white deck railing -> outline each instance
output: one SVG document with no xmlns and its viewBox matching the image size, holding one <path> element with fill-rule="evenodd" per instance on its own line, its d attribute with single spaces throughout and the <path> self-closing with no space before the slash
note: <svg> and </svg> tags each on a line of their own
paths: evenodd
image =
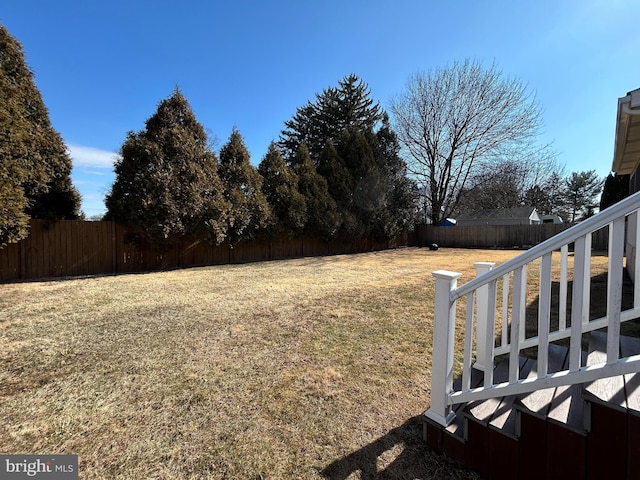
<svg viewBox="0 0 640 480">
<path fill-rule="evenodd" d="M 620 323 L 640 317 L 640 273 L 640 255 L 636 255 L 635 248 L 640 242 L 640 193 L 636 193 L 611 207 L 534 247 L 495 268 L 493 263 L 479 262 L 475 264 L 478 277 L 457 288 L 457 280 L 461 274 L 444 270 L 432 272 L 436 280 L 431 390 L 431 404 L 426 416 L 442 425 L 448 425 L 453 417 L 452 406 L 459 403 L 528 392 L 549 387 L 587 382 L 601 378 L 640 371 L 640 355 L 624 358 L 619 357 Z M 609 227 L 606 315 L 592 320 L 590 309 L 591 269 L 591 237 L 593 232 Z M 605 363 L 588 366 L 581 364 L 582 334 L 601 328 L 607 328 L 607 358 Z M 457 311 L 458 300 L 466 302 L 464 322 L 458 325 L 458 335 L 464 334 L 461 372 L 462 380 L 460 389 L 454 391 L 453 382 Z M 567 369 L 553 373 L 548 372 L 549 343 L 569 338 L 569 365 Z M 632 250 L 627 252 L 627 267 L 635 281 L 632 308 L 622 311 L 622 298 L 625 239 L 625 224 Z M 518 359 L 522 350 L 537 346 L 537 373 L 520 380 Z M 493 371 L 495 358 L 509 354 L 509 378 L 506 383 L 493 384 Z M 526 318 L 527 300 L 532 294 L 538 297 L 537 325 L 530 329 L 534 334 L 526 335 Z M 471 385 L 471 368 L 484 372 L 484 384 L 473 389 Z M 569 278 L 572 272 L 572 288 L 570 318 L 566 316 Z M 555 288 L 558 299 L 552 306 L 552 275 L 554 271 L 559 285 Z M 573 272 L 569 271 L 569 244 L 573 244 Z M 537 282 L 534 270 L 528 268 L 534 262 L 539 263 Z"/>
</svg>

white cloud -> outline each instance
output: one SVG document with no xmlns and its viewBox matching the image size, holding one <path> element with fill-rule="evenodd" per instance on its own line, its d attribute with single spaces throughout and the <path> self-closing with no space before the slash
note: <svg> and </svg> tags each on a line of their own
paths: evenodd
<svg viewBox="0 0 640 480">
<path fill-rule="evenodd" d="M 114 163 L 119 157 L 118 153 L 103 150 L 92 147 L 76 145 L 68 145 L 68 150 L 73 162 L 74 167 L 110 168 L 113 168 Z"/>
<path fill-rule="evenodd" d="M 105 170 L 94 169 L 92 170 L 88 168 L 83 168 L 81 172 L 87 175 L 103 176 L 106 174 Z"/>
</svg>

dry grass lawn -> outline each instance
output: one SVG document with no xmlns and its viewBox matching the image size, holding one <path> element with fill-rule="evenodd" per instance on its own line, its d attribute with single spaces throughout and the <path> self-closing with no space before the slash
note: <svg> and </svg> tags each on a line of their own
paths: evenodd
<svg viewBox="0 0 640 480">
<path fill-rule="evenodd" d="M 81 478 L 237 479 L 477 478 L 425 448 L 419 418 L 429 405 L 434 283 L 431 271 L 443 268 L 463 272 L 462 283 L 474 277 L 473 261 L 503 262 L 519 253 L 515 251 L 444 249 L 435 252 L 413 248 L 349 256 L 309 258 L 244 265 L 219 266 L 167 272 L 0 285 L 0 450 L 4 453 L 78 453 Z"/>
</svg>

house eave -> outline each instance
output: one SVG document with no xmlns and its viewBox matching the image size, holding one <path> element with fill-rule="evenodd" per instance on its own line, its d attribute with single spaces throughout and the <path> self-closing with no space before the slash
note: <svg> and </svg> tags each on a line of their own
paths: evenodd
<svg viewBox="0 0 640 480">
<path fill-rule="evenodd" d="M 621 175 L 630 174 L 634 173 L 640 163 L 640 88 L 628 93 L 625 97 L 619 98 L 618 103 L 613 165 L 612 163 L 612 169 L 616 174 Z"/>
</svg>

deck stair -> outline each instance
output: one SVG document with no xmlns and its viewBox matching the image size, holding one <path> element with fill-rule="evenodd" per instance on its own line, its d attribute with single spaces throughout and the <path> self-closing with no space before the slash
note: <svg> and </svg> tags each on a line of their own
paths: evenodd
<svg viewBox="0 0 640 480">
<path fill-rule="evenodd" d="M 433 449 L 468 467 L 488 479 L 552 479 L 556 478 L 577 479 L 637 479 L 640 475 L 640 372 L 601 379 L 592 382 L 537 390 L 529 393 L 463 403 L 455 406 L 453 421 L 445 427 L 425 416 L 424 433 L 426 442 Z M 589 334 L 589 349 L 582 354 L 582 365 L 595 365 L 606 361 L 606 333 L 594 331 Z M 548 373 L 566 370 L 569 361 L 568 349 L 551 342 L 549 346 Z M 640 339 L 620 335 L 620 358 L 640 354 Z M 535 375 L 537 365 L 535 359 L 520 356 L 519 379 Z M 509 373 L 508 357 L 497 364 L 493 372 L 495 383 L 507 380 Z M 483 373 L 474 369 L 471 376 L 472 387 L 483 383 Z"/>
</svg>

